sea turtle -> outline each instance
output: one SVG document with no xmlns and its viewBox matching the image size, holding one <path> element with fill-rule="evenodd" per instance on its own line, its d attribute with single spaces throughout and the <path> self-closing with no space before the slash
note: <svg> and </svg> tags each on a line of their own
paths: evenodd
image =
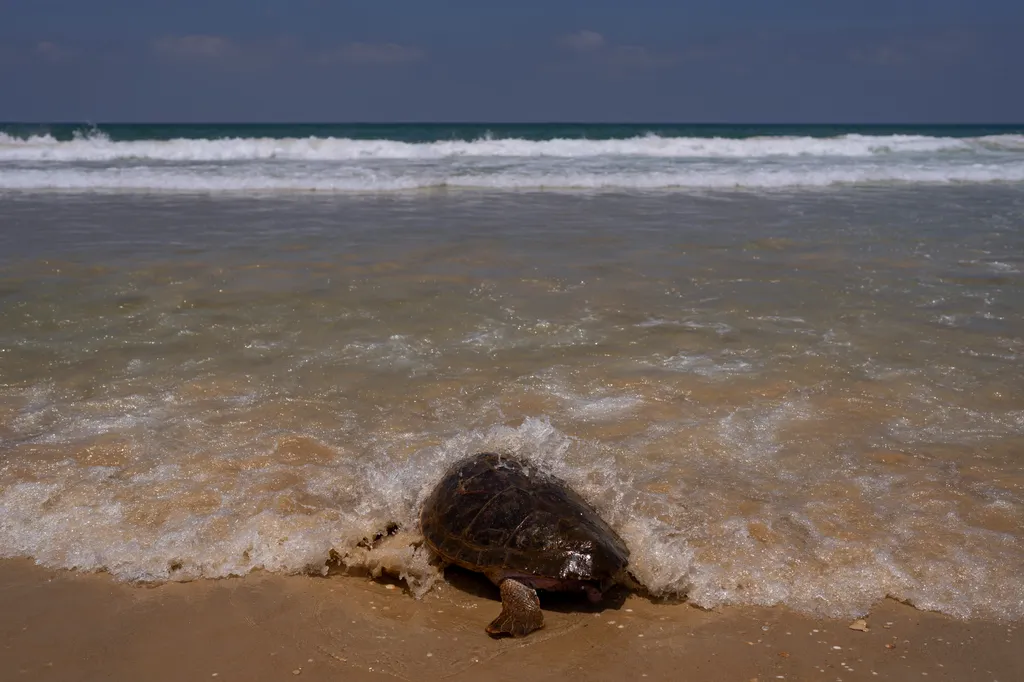
<svg viewBox="0 0 1024 682">
<path fill-rule="evenodd" d="M 561 480 L 526 460 L 493 453 L 478 453 L 455 463 L 446 473 L 426 501 L 421 512 L 421 529 L 427 545 L 446 562 L 484 574 L 499 587 L 502 601 L 501 614 L 485 628 L 489 634 L 521 636 L 544 626 L 536 589 L 585 592 L 594 603 L 601 600 L 605 591 L 624 574 L 630 553 L 622 540 L 588 503 Z"/>
</svg>

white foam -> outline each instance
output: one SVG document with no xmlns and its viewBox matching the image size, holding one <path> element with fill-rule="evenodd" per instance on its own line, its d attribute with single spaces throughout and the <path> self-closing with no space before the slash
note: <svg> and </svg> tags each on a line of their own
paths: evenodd
<svg viewBox="0 0 1024 682">
<path fill-rule="evenodd" d="M 718 424 L 723 451 L 696 453 L 701 471 L 692 481 L 675 480 L 666 494 L 663 471 L 651 463 L 638 468 L 629 453 L 569 437 L 545 419 L 526 419 L 522 424 L 464 431 L 401 458 L 388 454 L 386 441 L 364 457 L 340 456 L 329 465 L 262 465 L 258 468 L 219 470 L 232 456 L 199 468 L 189 456 L 172 463 L 133 459 L 132 469 L 81 466 L 70 460 L 39 467 L 36 481 L 6 479 L 0 487 L 0 557 L 30 556 L 46 566 L 106 571 L 123 580 L 159 581 L 243 575 L 257 568 L 280 573 L 324 573 L 332 552 L 346 565 L 406 579 L 414 594 L 423 595 L 440 576 L 425 550 L 416 544 L 417 512 L 448 464 L 469 452 L 495 450 L 528 456 L 571 483 L 621 533 L 631 551 L 631 570 L 653 595 L 684 595 L 706 609 L 728 604 L 782 604 L 823 616 L 861 615 L 887 594 L 962 617 L 1024 618 L 1021 586 L 1007 585 L 1000 568 L 1018 556 L 1012 536 L 974 529 L 952 516 L 944 516 L 945 553 L 925 553 L 914 545 L 930 541 L 933 525 L 920 526 L 923 513 L 933 518 L 935 504 L 956 506 L 936 499 L 907 500 L 900 482 L 878 477 L 862 478 L 881 520 L 860 534 L 849 529 L 838 537 L 823 532 L 815 517 L 834 513 L 826 498 L 810 498 L 792 488 L 794 481 L 812 488 L 836 479 L 838 469 L 826 463 L 796 475 L 778 470 L 779 430 L 796 420 L 813 419 L 804 402 L 786 402 L 768 410 L 744 409 L 723 416 Z M 762 504 L 761 512 L 745 517 L 723 514 L 731 489 L 749 487 Z M 207 511 L 191 511 L 177 502 L 197 491 L 217 491 L 217 504 Z M 371 550 L 359 543 L 395 522 L 402 532 Z M 600 412 L 628 408 L 623 400 L 602 398 L 590 404 Z M 767 543 L 751 535 L 750 523 L 762 523 L 777 539 Z M 138 520 L 157 501 L 166 515 L 153 523 Z M 295 481 L 284 488 L 269 484 L 282 475 Z M 786 488 L 777 495 L 771 491 L 784 479 Z"/>
<path fill-rule="evenodd" d="M 383 192 L 435 188 L 603 190 L 626 190 L 818 187 L 862 183 L 975 183 L 1024 181 L 1024 136 L 1010 135 L 968 139 L 915 136 L 766 137 L 739 139 L 643 136 L 626 139 L 573 139 L 531 140 L 508 138 L 411 143 L 393 140 L 359 140 L 343 138 L 253 138 L 114 141 L 99 133 L 61 142 L 47 135 L 22 139 L 0 133 L 0 190 L 223 192 Z"/>
<path fill-rule="evenodd" d="M 693 354 L 681 353 L 674 356 L 667 358 L 661 363 L 663 367 L 672 371 L 699 375 L 708 378 L 717 378 L 740 374 L 752 373 L 758 370 L 757 366 L 752 362 L 728 353 L 719 353 L 714 356 L 706 354 Z"/>
<path fill-rule="evenodd" d="M 997 261 L 990 261 L 985 264 L 993 271 L 997 273 L 1020 274 L 1021 270 L 1013 264 Z"/>
<path fill-rule="evenodd" d="M 546 320 L 529 320 L 513 316 L 509 322 L 490 321 L 465 337 L 463 341 L 466 345 L 490 352 L 515 348 L 529 348 L 534 347 L 557 348 L 595 342 L 595 334 L 575 323 L 556 323 Z"/>
<path fill-rule="evenodd" d="M 367 364 L 390 369 L 411 371 L 415 373 L 429 371 L 433 366 L 430 361 L 431 357 L 436 356 L 437 352 L 428 341 L 413 339 L 403 335 L 394 334 L 383 341 L 356 342 L 350 343 L 342 349 L 342 355 L 347 358 L 356 358 Z"/>
<path fill-rule="evenodd" d="M 614 396 L 592 399 L 581 399 L 577 401 L 572 410 L 573 414 L 586 418 L 607 418 L 620 416 L 624 412 L 630 411 L 642 403 L 641 398 L 625 395 L 627 396 Z"/>
<path fill-rule="evenodd" d="M 491 173 L 455 174 L 442 169 L 403 168 L 373 173 L 348 169 L 328 169 L 314 173 L 302 168 L 280 170 L 223 168 L 212 169 L 144 168 L 105 169 L 63 168 L 51 170 L 33 169 L 0 169 L 0 190 L 36 191 L 41 190 L 71 191 L 220 193 L 280 192 L 364 193 L 438 189 L 520 190 L 574 190 L 771 189 L 808 188 L 863 184 L 930 184 L 1024 182 L 1024 162 L 1009 164 L 976 164 L 960 166 L 917 166 L 911 165 L 836 167 L 757 167 L 681 168 L 674 170 L 647 171 L 642 169 L 630 172 L 612 168 L 602 172 L 544 169 L 514 169 Z"/>
<path fill-rule="evenodd" d="M 581 158 L 601 156 L 623 156 L 669 158 L 749 158 L 807 156 L 847 157 L 987 149 L 1018 149 L 1024 146 L 1024 136 L 1010 135 L 971 139 L 904 135 L 874 136 L 854 134 L 828 138 L 781 136 L 742 138 L 665 137 L 650 135 L 621 139 L 566 139 L 532 140 L 513 138 L 491 138 L 411 143 L 384 139 L 367 140 L 343 138 L 239 138 L 114 141 L 102 133 L 60 142 L 49 135 L 18 138 L 0 132 L 0 161 L 77 161 L 106 162 L 118 160 L 193 161 L 313 160 L 347 161 L 375 159 L 394 160 L 431 160 L 461 157 L 536 157 Z"/>
</svg>

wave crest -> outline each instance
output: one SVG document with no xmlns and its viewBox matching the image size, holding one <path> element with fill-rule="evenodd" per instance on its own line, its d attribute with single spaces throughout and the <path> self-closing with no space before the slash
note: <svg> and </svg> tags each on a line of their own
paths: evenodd
<svg viewBox="0 0 1024 682">
<path fill-rule="evenodd" d="M 557 158 L 624 157 L 726 159 L 808 156 L 835 157 L 868 157 L 882 155 L 1024 149 L 1024 135 L 1004 135 L 979 138 L 957 138 L 904 135 L 875 136 L 851 134 L 828 138 L 775 136 L 742 138 L 664 137 L 653 134 L 622 139 L 563 139 L 537 140 L 485 137 L 473 140 L 451 140 L 428 142 L 408 142 L 384 139 L 368 140 L 329 137 L 283 138 L 241 138 L 114 141 L 100 131 L 78 135 L 71 141 L 59 141 L 50 135 L 21 138 L 0 132 L 0 161 L 98 161 L 133 160 L 176 161 L 245 161 L 274 159 L 328 161 L 383 160 L 435 160 L 462 157 L 486 158 L 552 157 Z"/>
<path fill-rule="evenodd" d="M 1024 181 L 1024 135 L 1011 134 L 964 138 L 899 135 L 878 136 L 853 134 L 827 138 L 774 136 L 742 138 L 665 137 L 652 134 L 622 139 L 558 139 L 534 140 L 486 136 L 471 140 L 458 139 L 426 142 L 324 137 L 290 138 L 217 138 L 117 141 L 98 130 L 86 130 L 63 142 L 48 134 L 20 137 L 0 132 L 0 190 L 224 192 L 380 192 L 438 188 L 594 190 L 714 189 L 731 188 L 790 188 L 871 183 L 976 183 Z"/>
</svg>

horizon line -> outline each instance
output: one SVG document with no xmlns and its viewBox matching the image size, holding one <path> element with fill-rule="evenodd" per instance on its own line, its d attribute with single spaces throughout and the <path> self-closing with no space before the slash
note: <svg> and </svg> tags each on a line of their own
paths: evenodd
<svg viewBox="0 0 1024 682">
<path fill-rule="evenodd" d="M 485 125 L 503 126 L 556 125 L 576 126 L 580 125 L 677 126 L 698 126 L 702 127 L 725 126 L 840 126 L 875 127 L 898 126 L 1024 126 L 1024 121 L 986 121 L 964 122 L 919 121 L 859 122 L 842 121 L 836 122 L 768 122 L 746 121 L 733 122 L 685 121 L 543 120 L 515 121 L 485 120 L 476 121 L 466 120 L 398 120 L 376 121 L 355 120 L 317 121 L 242 121 L 220 120 L 198 121 L 150 120 L 110 120 L 102 121 L 80 120 L 52 120 L 46 121 L 8 120 L 0 122 L 0 126 L 21 125 L 82 125 L 91 126 L 114 125 L 169 125 L 192 126 L 236 125 L 295 125 L 310 126 L 353 125 L 377 126 L 398 125 L 476 126 Z"/>
</svg>

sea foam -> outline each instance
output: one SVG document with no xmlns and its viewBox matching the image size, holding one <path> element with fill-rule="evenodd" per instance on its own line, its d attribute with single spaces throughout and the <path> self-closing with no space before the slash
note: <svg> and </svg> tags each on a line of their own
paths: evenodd
<svg viewBox="0 0 1024 682">
<path fill-rule="evenodd" d="M 331 168 L 320 169 L 218 168 L 208 169 L 148 168 L 85 169 L 81 168 L 0 170 L 0 190 L 50 190 L 79 192 L 264 193 L 298 192 L 345 193 L 388 192 L 434 189 L 592 191 L 618 190 L 631 191 L 686 189 L 702 190 L 741 189 L 790 189 L 853 185 L 890 184 L 1015 183 L 1024 181 L 1024 162 L 1009 164 L 982 164 L 931 166 L 914 164 L 813 167 L 740 168 L 736 167 L 683 167 L 676 170 L 632 171 L 610 168 L 591 173 L 570 168 L 546 169 L 510 169 L 502 172 L 454 173 L 442 168 L 390 168 L 371 173 L 363 169 Z"/>
<path fill-rule="evenodd" d="M 381 192 L 431 188 L 528 189 L 624 189 L 628 190 L 815 187 L 859 183 L 958 183 L 1019 182 L 1024 180 L 1024 135 L 1005 135 L 970 138 L 952 138 L 911 135 L 876 136 L 853 134 L 829 138 L 776 136 L 739 139 L 647 135 L 623 139 L 548 139 L 491 138 L 421 142 L 335 138 L 237 138 L 115 141 L 99 132 L 62 142 L 48 135 L 23 138 L 0 133 L 0 189 L 21 190 L 214 192 L 251 191 Z"/>
<path fill-rule="evenodd" d="M 241 138 L 114 141 L 101 133 L 68 141 L 58 141 L 49 135 L 18 138 L 0 132 L 0 161 L 81 161 L 104 162 L 120 160 L 189 161 L 316 160 L 349 161 L 376 159 L 399 160 L 433 160 L 460 157 L 536 157 L 581 158 L 601 156 L 621 156 L 667 158 L 749 158 L 809 156 L 860 157 L 897 154 L 968 151 L 984 149 L 1020 149 L 1024 144 L 1024 136 L 1010 135 L 979 138 L 946 138 L 910 135 L 870 136 L 853 134 L 830 138 L 792 137 L 719 138 L 642 136 L 623 139 L 567 139 L 533 140 L 511 138 L 437 141 L 413 143 L 391 140 L 364 140 L 344 138 Z"/>
<path fill-rule="evenodd" d="M 722 437 L 736 447 L 724 460 L 705 462 L 690 482 L 663 483 L 657 467 L 630 468 L 628 456 L 600 444 L 573 438 L 555 428 L 547 418 L 528 418 L 518 425 L 462 432 L 404 458 L 379 456 L 292 467 L 264 462 L 241 467 L 230 459 L 153 463 L 130 473 L 123 468 L 56 463 L 38 480 L 7 483 L 0 491 L 0 557 L 30 556 L 45 566 L 106 571 L 123 580 L 149 582 L 243 575 L 257 569 L 283 573 L 327 573 L 333 565 L 406 580 L 413 595 L 422 596 L 441 578 L 438 565 L 419 541 L 417 513 L 446 467 L 469 452 L 489 450 L 529 457 L 577 488 L 622 535 L 631 551 L 630 571 L 652 595 L 684 596 L 705 609 L 731 604 L 786 605 L 808 613 L 836 617 L 861 616 L 886 595 L 962 617 L 1024 618 L 1018 599 L 1024 586 L 1001 579 L 992 562 L 1017 557 L 1016 541 L 1006 534 L 978 530 L 951 516 L 944 531 L 945 550 L 929 555 L 916 546 L 932 542 L 902 501 L 899 481 L 879 478 L 852 483 L 878 499 L 876 524 L 834 535 L 822 531 L 836 511 L 825 501 L 794 504 L 769 492 L 785 474 L 757 464 L 771 457 L 749 435 L 782 429 L 794 420 L 814 419 L 802 403 L 785 403 L 770 412 L 737 411 L 721 420 Z M 719 516 L 722 491 L 737 483 L 726 471 L 746 469 L 744 485 L 762 485 L 757 513 Z M 827 486 L 830 472 L 809 475 L 806 486 Z"/>
</svg>

